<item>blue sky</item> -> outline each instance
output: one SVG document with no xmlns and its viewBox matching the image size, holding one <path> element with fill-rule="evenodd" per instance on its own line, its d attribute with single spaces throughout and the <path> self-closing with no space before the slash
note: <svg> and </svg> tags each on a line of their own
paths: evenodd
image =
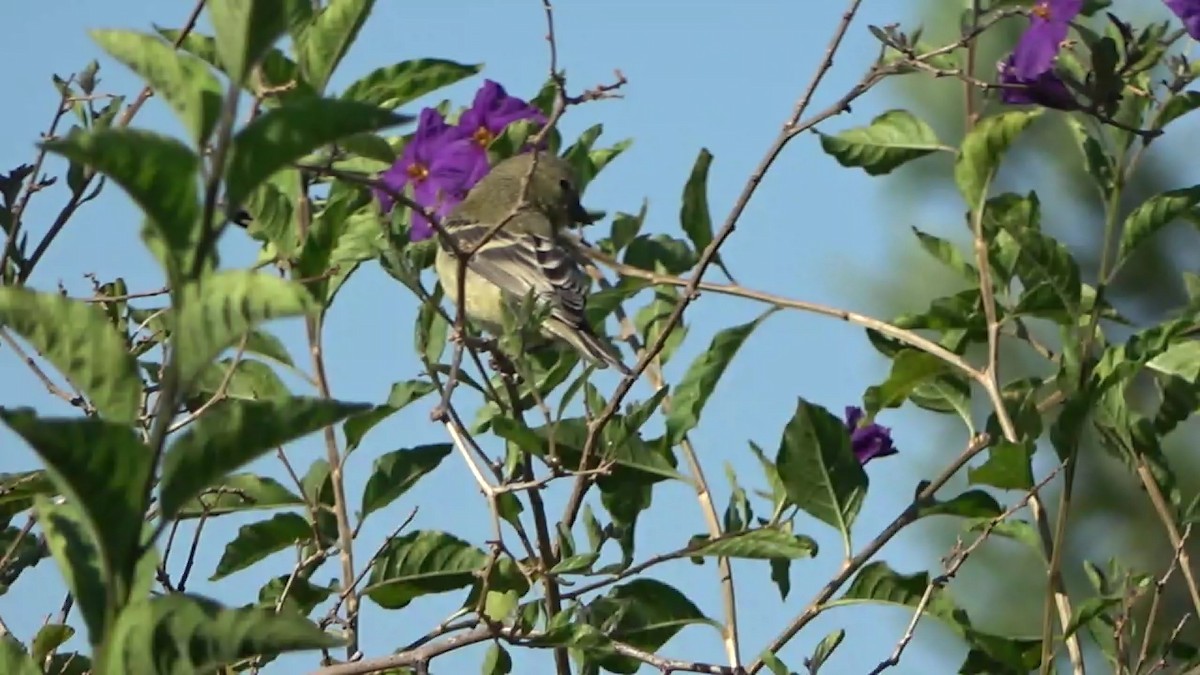
<svg viewBox="0 0 1200 675">
<path fill-rule="evenodd" d="M 565 139 L 600 121 L 609 143 L 631 136 L 635 144 L 591 185 L 584 200 L 591 209 L 635 211 L 644 197 L 650 201 L 646 231 L 678 234 L 679 195 L 700 147 L 713 151 L 709 200 L 719 224 L 812 75 L 844 7 L 844 2 L 660 3 L 615 0 L 603 3 L 559 3 L 556 14 L 560 63 L 573 91 L 610 81 L 615 67 L 629 78 L 622 98 L 575 107 L 560 123 Z M 839 167 L 808 133 L 796 138 L 765 179 L 722 253 L 741 284 L 791 297 L 868 312 L 880 310 L 862 282 L 884 275 L 910 223 L 895 218 L 920 201 L 916 195 L 886 202 L 882 182 Z M 730 494 L 722 466 L 732 466 L 745 486 L 762 487 L 761 473 L 746 443 L 752 439 L 772 454 L 799 395 L 839 412 L 887 371 L 858 328 L 830 319 L 790 312 L 775 315 L 751 338 L 721 382 L 693 438 L 722 510 Z M 531 96 L 546 78 L 545 23 L 540 2 L 448 1 L 433 3 L 381 2 L 332 83 L 335 90 L 380 65 L 430 56 L 487 64 L 481 76 L 435 94 L 466 105 L 485 75 L 518 95 Z M 132 95 L 140 86 L 125 69 L 104 58 L 86 36 L 87 28 L 177 26 L 190 10 L 191 2 L 58 0 L 52 14 L 35 2 L 6 6 L 0 26 L 10 98 L 0 111 L 0 169 L 32 160 L 34 140 L 47 123 L 57 100 L 49 75 L 74 72 L 93 57 L 102 59 L 100 91 Z M 343 400 L 383 401 L 392 383 L 421 373 L 411 345 L 415 300 L 371 263 L 342 290 L 329 318 L 326 343 L 332 391 Z M 136 237 L 140 220 L 124 195 L 112 187 L 78 214 L 39 267 L 31 283 L 46 290 L 61 282 L 76 296 L 88 293 L 87 271 L 105 280 L 122 274 L 133 291 L 160 287 L 160 274 Z M 745 660 L 750 661 L 840 566 L 841 543 L 828 529 L 803 515 L 797 530 L 815 536 L 823 547 L 818 558 L 793 565 L 791 595 L 782 603 L 763 563 L 735 565 Z M 485 505 L 460 459 L 453 455 L 418 487 L 368 520 L 356 551 L 361 562 L 412 508 L 420 507 L 412 528 L 448 530 L 479 545 L 488 537 Z M 961 450 L 932 431 L 928 416 L 906 409 L 884 413 L 903 454 L 870 465 L 873 489 L 855 531 L 863 544 L 903 508 L 928 466 Z M 865 672 L 890 652 L 910 613 L 892 608 L 834 609 L 813 623 L 782 655 L 794 670 L 826 632 L 844 626 L 849 635 L 829 667 L 835 672 Z M 222 518 L 206 528 L 190 589 L 230 602 L 247 601 L 267 578 L 290 570 L 289 555 L 278 555 L 217 583 L 205 581 L 238 526 L 264 516 Z M 857 81 L 879 48 L 864 25 L 912 21 L 917 2 L 867 2 L 810 111 L 829 105 Z M 680 546 L 705 528 L 691 490 L 678 483 L 657 488 L 654 507 L 638 527 L 639 558 Z M 383 613 L 366 601 L 362 647 L 367 656 L 383 655 L 420 635 L 457 608 L 459 594 L 420 600 L 402 613 Z M 388 450 L 445 440 L 426 415 L 433 401 L 422 401 L 374 430 L 347 465 L 347 490 L 356 500 L 369 474 L 370 460 Z M 21 579 L 0 604 L 0 617 L 26 641 L 63 599 L 56 571 L 48 561 Z M 749 302 L 708 294 L 688 310 L 689 338 L 666 370 L 673 383 L 719 329 L 750 320 L 763 309 Z M 941 626 L 926 620 L 896 673 L 941 672 L 956 665 L 964 650 Z M 66 413 L 9 351 L 0 352 L 0 405 L 26 405 Z M 686 591 L 712 618 L 722 618 L 714 564 L 698 567 L 684 561 L 661 567 L 655 575 Z M 932 531 L 922 522 L 884 550 L 885 559 L 902 572 L 937 569 L 942 551 L 915 544 Z M 671 657 L 724 662 L 718 634 L 696 626 L 678 635 L 662 651 Z M 828 132 L 859 124 L 897 104 L 883 86 L 858 100 L 853 111 L 821 125 Z M 25 221 L 35 236 L 45 229 L 65 198 L 63 185 L 37 196 Z M 33 468 L 34 456 L 6 431 L 0 431 L 0 472 Z M 180 134 L 176 121 L 160 102 L 150 100 L 136 124 Z M 438 659 L 434 672 L 474 672 L 483 651 L 470 650 Z M 222 248 L 228 266 L 252 263 L 256 251 L 234 232 Z M 300 472 L 324 452 L 312 437 L 288 448 Z M 295 323 L 278 326 L 298 362 L 308 362 Z M 548 653 L 518 658 L 517 672 L 547 672 Z M 295 672 L 315 662 L 309 656 L 280 662 L 272 672 Z M 273 459 L 254 466 L 266 474 L 282 474 Z M 617 382 L 611 375 L 597 380 L 604 391 Z M 557 490 L 547 499 L 559 506 L 565 496 Z"/>
</svg>

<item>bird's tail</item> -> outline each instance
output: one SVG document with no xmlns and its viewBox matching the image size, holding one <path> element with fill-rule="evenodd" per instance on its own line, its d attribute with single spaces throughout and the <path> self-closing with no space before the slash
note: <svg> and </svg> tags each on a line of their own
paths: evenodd
<svg viewBox="0 0 1200 675">
<path fill-rule="evenodd" d="M 629 375 L 633 372 L 624 364 L 618 354 L 601 338 L 595 335 L 587 324 L 576 328 L 551 318 L 544 325 L 545 329 L 552 333 L 556 337 L 566 342 L 576 349 L 579 353 L 600 369 L 612 365 L 624 375 Z"/>
</svg>

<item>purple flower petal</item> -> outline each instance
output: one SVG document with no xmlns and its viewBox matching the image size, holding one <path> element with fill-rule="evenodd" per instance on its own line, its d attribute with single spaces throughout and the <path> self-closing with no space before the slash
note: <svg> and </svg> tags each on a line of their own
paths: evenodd
<svg viewBox="0 0 1200 675">
<path fill-rule="evenodd" d="M 864 465 L 874 458 L 897 454 L 898 450 L 894 446 L 890 433 L 890 428 L 884 427 L 874 423 L 862 424 L 864 414 L 861 408 L 854 406 L 847 406 L 845 410 L 845 425 L 851 436 L 851 447 L 860 464 Z"/>
<path fill-rule="evenodd" d="M 1029 26 L 1014 48 L 1012 62 L 1017 75 L 1022 79 L 1031 79 L 1051 69 L 1063 42 L 1068 34 L 1070 22 L 1079 14 L 1082 8 L 1082 0 L 1043 0 L 1033 7 Z"/>
<path fill-rule="evenodd" d="M 532 119 L 544 124 L 546 120 L 541 111 L 521 99 L 508 95 L 502 85 L 491 80 L 486 80 L 477 93 L 471 107 L 463 113 L 458 124 L 464 137 L 471 137 L 479 147 L 484 148 L 512 122 L 527 119 Z"/>
<path fill-rule="evenodd" d="M 1194 39 L 1200 40 L 1200 0 L 1164 0 L 1166 5 L 1174 14 L 1180 18 L 1184 25 L 1186 32 Z"/>
<path fill-rule="evenodd" d="M 1004 87 L 1001 90 L 1001 99 L 1004 103 L 1013 105 L 1034 104 L 1054 109 L 1069 111 L 1081 109 L 1080 104 L 1060 77 L 1051 70 L 1029 78 L 1020 78 L 1013 67 L 1011 58 L 1001 66 L 1000 84 Z"/>
</svg>

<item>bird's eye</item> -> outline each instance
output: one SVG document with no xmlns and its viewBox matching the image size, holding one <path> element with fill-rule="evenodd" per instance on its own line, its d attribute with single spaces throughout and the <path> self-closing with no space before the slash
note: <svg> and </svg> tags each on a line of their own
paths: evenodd
<svg viewBox="0 0 1200 675">
<path fill-rule="evenodd" d="M 571 193 L 573 192 L 573 188 L 570 182 L 565 179 L 561 179 L 559 183 L 561 188 L 564 192 Z"/>
</svg>

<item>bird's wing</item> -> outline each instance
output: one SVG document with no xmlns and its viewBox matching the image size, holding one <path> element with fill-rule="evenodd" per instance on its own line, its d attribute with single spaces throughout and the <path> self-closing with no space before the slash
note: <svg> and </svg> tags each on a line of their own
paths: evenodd
<svg viewBox="0 0 1200 675">
<path fill-rule="evenodd" d="M 584 314 L 589 280 L 575 261 L 552 236 L 533 232 L 552 233 L 549 223 L 531 223 L 529 219 L 546 220 L 542 214 L 526 211 L 518 214 L 489 240 L 485 246 L 471 257 L 468 268 L 511 295 L 520 298 L 532 293 L 536 298 L 550 306 L 552 316 L 575 329 L 589 330 Z M 493 224 L 449 222 L 447 228 L 455 234 L 456 241 L 462 248 L 471 247 L 493 228 Z"/>
</svg>

